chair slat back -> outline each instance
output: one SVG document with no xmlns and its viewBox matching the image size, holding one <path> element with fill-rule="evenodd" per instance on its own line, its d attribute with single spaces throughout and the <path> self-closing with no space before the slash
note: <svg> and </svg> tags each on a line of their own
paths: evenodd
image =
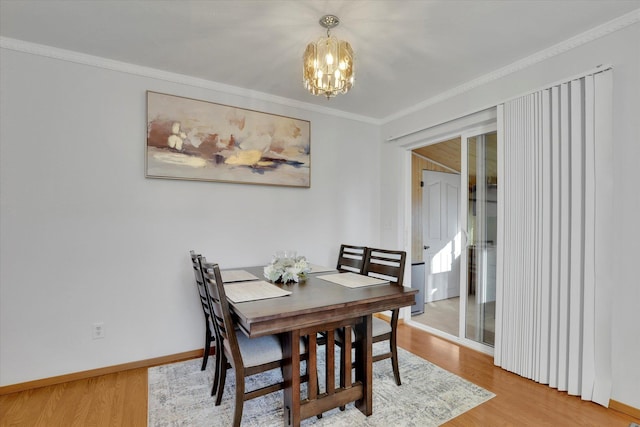
<svg viewBox="0 0 640 427">
<path fill-rule="evenodd" d="M 192 249 L 190 252 L 194 273 L 196 283 L 200 297 L 202 307 L 205 317 L 206 317 L 212 332 L 214 331 L 212 322 L 211 317 L 211 311 L 208 298 L 200 262 L 201 255 L 195 253 Z"/>
<path fill-rule="evenodd" d="M 363 274 L 369 276 L 389 280 L 393 285 L 402 286 L 403 284 L 406 256 L 406 252 L 371 248 L 367 248 L 363 270 Z"/>
<path fill-rule="evenodd" d="M 337 265 L 337 270 L 344 272 L 352 272 L 362 274 L 363 271 L 367 247 L 361 246 L 357 246 L 341 244 Z"/>
<path fill-rule="evenodd" d="M 226 349 L 231 352 L 231 362 L 234 367 L 242 366 L 242 359 L 238 344 L 232 317 L 218 264 L 208 263 L 204 257 L 200 260 L 204 279 L 210 301 L 210 305 L 212 310 L 212 317 L 218 332 Z"/>
</svg>

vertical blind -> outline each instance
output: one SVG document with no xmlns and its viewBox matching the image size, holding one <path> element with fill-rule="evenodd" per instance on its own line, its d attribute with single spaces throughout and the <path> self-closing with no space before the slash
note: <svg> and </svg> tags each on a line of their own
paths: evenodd
<svg viewBox="0 0 640 427">
<path fill-rule="evenodd" d="M 606 70 L 509 101 L 498 107 L 499 123 L 504 129 L 499 144 L 502 171 L 500 205 L 502 221 L 498 238 L 500 245 L 497 278 L 495 364 L 520 375 L 608 407 L 611 386 L 610 303 L 610 284 L 607 278 L 611 255 L 605 251 L 611 213 L 612 167 L 611 163 L 612 71 Z"/>
</svg>

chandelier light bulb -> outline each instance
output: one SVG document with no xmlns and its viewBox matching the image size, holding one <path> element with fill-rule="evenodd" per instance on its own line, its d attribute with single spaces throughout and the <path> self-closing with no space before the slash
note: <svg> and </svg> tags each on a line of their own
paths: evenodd
<svg viewBox="0 0 640 427">
<path fill-rule="evenodd" d="M 329 65 L 333 65 L 333 57 L 329 52 L 326 56 L 326 64 Z"/>
</svg>

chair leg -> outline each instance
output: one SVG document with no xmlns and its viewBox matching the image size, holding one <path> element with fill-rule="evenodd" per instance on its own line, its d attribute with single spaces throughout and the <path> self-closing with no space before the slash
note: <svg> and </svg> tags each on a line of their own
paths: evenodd
<svg viewBox="0 0 640 427">
<path fill-rule="evenodd" d="M 220 406 L 223 395 L 226 380 L 226 376 L 227 370 L 226 368 L 227 360 L 223 352 L 221 352 L 221 363 L 219 371 L 219 376 L 220 378 L 216 395 L 215 406 Z"/>
<path fill-rule="evenodd" d="M 216 395 L 219 391 L 218 389 L 220 381 L 220 375 L 222 368 L 222 361 L 221 350 L 219 347 L 219 341 L 216 341 L 215 356 L 214 363 L 215 361 L 214 375 L 214 379 L 211 394 L 212 396 Z"/>
<path fill-rule="evenodd" d="M 241 369 L 236 368 L 236 380 L 235 405 L 233 427 L 240 427 L 241 423 L 242 416 L 243 410 L 245 387 L 245 381 L 244 374 Z"/>
<path fill-rule="evenodd" d="M 204 349 L 203 360 L 202 364 L 201 369 L 203 372 L 206 368 L 207 364 L 210 353 L 211 333 L 210 329 L 207 321 L 207 324 L 205 334 L 205 340 Z"/>
<path fill-rule="evenodd" d="M 392 334 L 390 341 L 390 350 L 392 354 L 391 361 L 395 379 L 397 386 L 401 386 L 401 382 L 398 364 L 397 347 L 396 343 L 395 334 Z"/>
</svg>

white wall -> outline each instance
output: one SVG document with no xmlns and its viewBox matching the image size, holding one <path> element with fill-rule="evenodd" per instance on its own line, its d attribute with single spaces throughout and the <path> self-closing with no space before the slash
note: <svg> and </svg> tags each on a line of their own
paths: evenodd
<svg viewBox="0 0 640 427">
<path fill-rule="evenodd" d="M 384 139 L 442 123 L 497 104 L 507 99 L 540 89 L 552 83 L 575 76 L 603 64 L 614 66 L 614 139 L 613 152 L 615 169 L 614 176 L 614 207 L 616 218 L 610 229 L 615 244 L 608 249 L 616 255 L 610 270 L 611 285 L 614 290 L 612 329 L 611 333 L 613 378 L 612 399 L 640 409 L 640 365 L 637 358 L 640 353 L 640 324 L 637 317 L 640 312 L 640 286 L 638 264 L 640 229 L 637 225 L 637 217 L 640 210 L 640 198 L 638 194 L 638 163 L 640 156 L 640 24 L 635 24 L 508 75 L 383 125 L 382 134 Z M 406 173 L 406 163 L 398 156 L 394 166 L 386 162 L 380 179 L 398 184 L 396 188 L 383 188 L 380 204 L 396 203 L 398 195 L 404 191 L 398 178 Z M 402 221 L 409 206 L 405 203 L 405 210 L 395 218 L 382 217 L 382 221 Z M 382 244 L 392 243 L 394 239 L 382 233 Z M 391 143 L 384 143 L 399 152 L 404 150 Z"/>
<path fill-rule="evenodd" d="M 0 236 L 0 386 L 203 348 L 204 328 L 188 252 L 192 248 L 224 267 L 265 264 L 276 250 L 295 249 L 316 264 L 334 265 L 340 242 L 372 244 L 379 243 L 379 189 L 373 184 L 379 182 L 379 127 L 370 123 L 177 83 L 6 49 L 0 50 Z M 147 90 L 184 96 L 310 120 L 312 148 L 311 189 L 152 179 L 144 179 Z M 91 340 L 91 325 L 96 321 L 105 323 L 106 339 Z"/>
</svg>

